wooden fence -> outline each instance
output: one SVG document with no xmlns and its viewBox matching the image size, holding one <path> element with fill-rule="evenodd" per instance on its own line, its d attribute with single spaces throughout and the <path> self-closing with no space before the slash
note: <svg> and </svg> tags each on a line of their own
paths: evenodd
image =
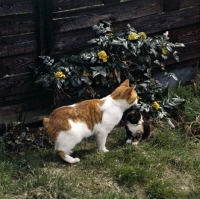
<svg viewBox="0 0 200 199">
<path fill-rule="evenodd" d="M 37 88 L 34 82 L 28 66 L 36 67 L 38 63 L 38 55 L 49 55 L 55 58 L 60 58 L 61 56 L 75 52 L 88 46 L 87 41 L 95 36 L 91 28 L 92 25 L 98 24 L 100 20 L 112 21 L 113 27 L 123 31 L 128 23 L 139 31 L 143 31 L 150 35 L 160 33 L 169 30 L 172 42 L 182 42 L 186 44 L 186 48 L 179 49 L 180 55 L 180 62 L 176 63 L 174 59 L 169 59 L 165 65 L 175 67 L 192 65 L 200 60 L 200 0 L 131 0 L 127 1 L 113 0 L 0 0 L 0 116 L 15 113 L 17 107 L 24 111 L 42 110 L 51 106 L 48 93 Z"/>
</svg>

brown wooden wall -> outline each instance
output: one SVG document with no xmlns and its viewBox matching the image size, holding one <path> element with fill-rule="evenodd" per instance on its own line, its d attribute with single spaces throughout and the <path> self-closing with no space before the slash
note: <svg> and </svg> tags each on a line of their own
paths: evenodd
<svg viewBox="0 0 200 199">
<path fill-rule="evenodd" d="M 34 83 L 28 66 L 37 67 L 38 55 L 49 55 L 55 58 L 59 58 L 66 54 L 69 54 L 78 50 L 88 47 L 87 41 L 95 36 L 91 28 L 92 25 L 97 24 L 101 20 L 111 21 L 115 29 L 124 30 L 129 22 L 137 31 L 143 31 L 150 35 L 160 33 L 169 30 L 172 42 L 182 42 L 186 44 L 186 48 L 180 48 L 180 62 L 176 63 L 174 59 L 169 59 L 165 65 L 176 67 L 193 64 L 200 60 L 200 0 L 131 0 L 127 1 L 113 0 L 0 0 L 0 115 L 5 115 L 15 113 L 16 108 L 20 108 L 24 111 L 40 110 L 50 106 L 49 96 L 45 91 L 38 89 Z"/>
</svg>

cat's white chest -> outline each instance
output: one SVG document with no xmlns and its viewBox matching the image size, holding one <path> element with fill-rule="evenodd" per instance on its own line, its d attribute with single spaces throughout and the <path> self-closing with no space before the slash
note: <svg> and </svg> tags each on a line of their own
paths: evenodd
<svg viewBox="0 0 200 199">
<path fill-rule="evenodd" d="M 116 124 L 118 124 L 121 119 L 122 115 L 123 115 L 123 111 L 122 111 L 121 107 L 116 104 L 115 104 L 110 100 L 109 100 L 101 107 L 101 111 L 103 112 L 102 123 L 100 123 L 104 126 L 110 127 L 111 129 L 109 130 L 112 130 Z"/>
<path fill-rule="evenodd" d="M 141 126 L 142 125 L 128 123 L 127 126 L 130 131 L 131 131 L 133 137 L 134 136 L 135 136 L 140 128 Z"/>
</svg>

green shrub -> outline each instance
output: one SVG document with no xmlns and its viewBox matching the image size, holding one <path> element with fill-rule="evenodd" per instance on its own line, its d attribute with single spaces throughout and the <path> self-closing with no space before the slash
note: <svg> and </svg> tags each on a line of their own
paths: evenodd
<svg viewBox="0 0 200 199">
<path fill-rule="evenodd" d="M 179 60 L 178 53 L 174 48 L 179 47 L 184 47 L 184 44 L 180 43 L 173 43 L 169 42 L 168 31 L 162 35 L 157 35 L 153 37 L 149 37 L 143 32 L 138 32 L 128 24 L 125 32 L 116 33 L 113 29 L 110 22 L 103 21 L 92 27 L 98 36 L 87 42 L 91 44 L 91 47 L 81 52 L 77 55 L 66 56 L 57 61 L 48 56 L 40 56 L 42 64 L 37 68 L 32 68 L 36 78 L 36 83 L 41 85 L 46 89 L 51 89 L 68 95 L 68 104 L 90 98 L 99 98 L 107 95 L 125 79 L 129 78 L 131 85 L 136 84 L 136 88 L 141 106 L 141 110 L 147 113 L 152 117 L 160 119 L 167 115 L 168 110 L 172 110 L 177 106 L 183 103 L 185 101 L 176 96 L 172 98 L 168 96 L 168 87 L 163 89 L 161 84 L 153 75 L 157 65 L 159 65 L 163 70 L 165 69 L 164 62 L 167 59 L 172 55 L 177 61 Z M 177 79 L 174 74 L 164 71 L 163 76 L 173 77 L 176 81 Z"/>
</svg>

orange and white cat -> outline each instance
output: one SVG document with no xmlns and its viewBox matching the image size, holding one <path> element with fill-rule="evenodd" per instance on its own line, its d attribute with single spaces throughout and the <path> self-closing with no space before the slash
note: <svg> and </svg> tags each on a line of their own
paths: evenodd
<svg viewBox="0 0 200 199">
<path fill-rule="evenodd" d="M 108 151 L 105 146 L 107 137 L 110 132 L 119 122 L 122 117 L 124 111 L 129 108 L 134 104 L 137 104 L 137 94 L 135 90 L 134 91 L 135 86 L 129 87 L 129 80 L 127 79 L 109 95 L 101 99 L 95 99 L 87 100 L 68 106 L 63 106 L 54 110 L 51 114 L 49 118 L 44 118 L 43 122 L 44 128 L 47 133 L 51 139 L 55 141 L 55 149 L 57 154 L 64 160 L 69 163 L 75 163 L 81 160 L 78 158 L 74 158 L 71 156 L 72 150 L 83 138 L 95 135 L 97 144 L 97 148 L 101 151 L 106 152 Z"/>
</svg>

